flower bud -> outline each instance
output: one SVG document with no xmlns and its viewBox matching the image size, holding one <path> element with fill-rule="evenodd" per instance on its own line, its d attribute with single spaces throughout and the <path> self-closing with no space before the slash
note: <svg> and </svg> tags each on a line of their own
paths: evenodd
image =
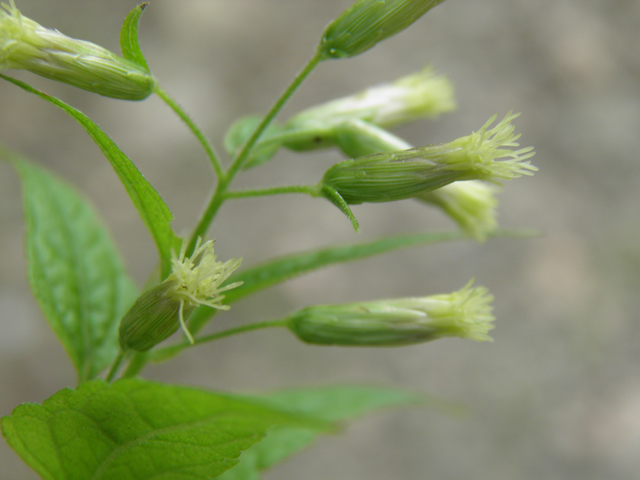
<svg viewBox="0 0 640 480">
<path fill-rule="evenodd" d="M 531 175 L 538 169 L 525 160 L 534 155 L 532 147 L 516 150 L 509 148 L 518 146 L 519 135 L 513 135 L 514 127 L 509 122 L 518 115 L 509 114 L 497 125 L 488 131 L 489 126 L 495 119 L 495 115 L 478 131 L 447 144 L 433 145 L 396 152 L 375 154 L 345 161 L 335 165 L 328 170 L 319 186 L 321 194 L 335 203 L 335 194 L 339 195 L 347 204 L 386 202 L 411 198 L 460 180 L 483 180 L 497 183 L 524 175 Z"/>
<path fill-rule="evenodd" d="M 455 293 L 415 298 L 408 298 L 336 305 L 313 306 L 305 308 L 291 316 L 288 327 L 298 338 L 307 343 L 322 345 L 367 346 L 401 346 L 427 342 L 445 337 L 458 337 L 481 341 L 491 340 L 487 333 L 494 326 L 490 323 L 494 320 L 490 304 L 493 298 L 484 287 L 471 287 L 472 282 Z"/>
<path fill-rule="evenodd" d="M 455 221 L 466 232 L 479 242 L 485 241 L 488 233 L 492 232 L 497 226 L 496 210 L 498 202 L 494 194 L 495 187 L 476 180 L 456 182 L 436 190 L 416 195 L 416 199 L 439 207 Z"/>
<path fill-rule="evenodd" d="M 480 242 L 485 241 L 488 233 L 494 230 L 497 226 L 496 211 L 498 201 L 494 195 L 496 188 L 477 180 L 455 182 L 432 191 L 425 192 L 417 195 L 414 199 L 439 207 L 456 222 L 464 230 L 475 239 Z M 413 147 L 400 138 L 374 125 L 360 121 L 354 121 L 344 125 L 336 137 L 337 144 L 344 154 L 353 157 L 368 155 L 402 149 L 409 149 Z"/>
<path fill-rule="evenodd" d="M 0 69 L 24 69 L 53 80 L 60 81 L 108 97 L 129 100 L 142 100 L 152 93 L 155 83 L 154 79 L 146 68 L 119 56 L 93 43 L 68 37 L 58 31 L 45 28 L 20 13 L 12 1 L 11 6 L 3 5 L 4 9 L 0 8 Z"/>
<path fill-rule="evenodd" d="M 335 136 L 343 132 L 345 125 L 360 120 L 379 127 L 388 128 L 426 117 L 433 117 L 455 109 L 455 104 L 453 88 L 449 80 L 443 76 L 437 76 L 432 67 L 426 67 L 420 72 L 400 78 L 392 83 L 375 86 L 353 95 L 337 99 L 301 112 L 290 119 L 284 126 L 285 131 L 290 133 L 283 144 L 293 150 L 302 151 L 325 147 L 335 143 Z"/>
<path fill-rule="evenodd" d="M 407 28 L 429 10 L 445 0 L 359 0 L 329 25 L 324 31 L 319 48 L 321 59 L 352 57 L 373 47 L 379 42 Z"/>
<path fill-rule="evenodd" d="M 191 257 L 186 257 L 187 242 L 183 242 L 180 255 L 172 259 L 172 272 L 165 281 L 149 290 L 139 297 L 120 322 L 119 333 L 120 344 L 123 350 L 146 351 L 170 336 L 181 327 L 191 343 L 195 343 L 185 324 L 185 320 L 197 305 L 204 305 L 225 311 L 230 308 L 220 302 L 224 299 L 223 292 L 239 286 L 242 282 L 237 282 L 221 287 L 222 284 L 240 264 L 241 259 L 233 259 L 224 263 L 216 261 L 212 240 L 201 245 L 199 238 Z"/>
</svg>

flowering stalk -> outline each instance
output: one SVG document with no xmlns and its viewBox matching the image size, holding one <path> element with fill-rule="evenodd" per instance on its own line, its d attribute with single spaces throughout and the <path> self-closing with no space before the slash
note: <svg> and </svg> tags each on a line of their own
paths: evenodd
<svg viewBox="0 0 640 480">
<path fill-rule="evenodd" d="M 71 38 L 55 30 L 45 28 L 20 13 L 12 0 L 10 6 L 3 4 L 0 8 L 0 70 L 9 69 L 24 69 L 53 80 L 60 81 L 108 97 L 129 100 L 142 100 L 152 93 L 155 81 L 146 68 L 90 42 Z"/>
<path fill-rule="evenodd" d="M 510 113 L 492 129 L 488 128 L 495 118 L 491 118 L 479 131 L 445 144 L 427 146 L 398 152 L 376 154 L 345 161 L 333 166 L 328 170 L 319 186 L 323 196 L 334 202 L 336 194 L 347 204 L 373 203 L 399 200 L 414 197 L 460 180 L 483 180 L 495 183 L 525 175 L 531 175 L 538 169 L 525 160 L 534 155 L 532 147 L 515 150 L 519 136 L 513 134 L 514 127 L 510 122 L 517 116 Z"/>
<path fill-rule="evenodd" d="M 415 298 L 407 298 L 335 305 L 310 306 L 290 316 L 288 327 L 298 338 L 307 343 L 322 345 L 363 346 L 401 346 L 427 342 L 445 337 L 458 337 L 481 341 L 491 340 L 487 332 L 493 328 L 490 302 L 494 299 L 484 287 L 471 287 L 472 281 L 463 288 L 454 293 Z"/>
<path fill-rule="evenodd" d="M 221 303 L 224 298 L 223 292 L 239 286 L 242 282 L 237 282 L 221 287 L 231 274 L 241 264 L 241 259 L 232 259 L 224 263 L 218 262 L 213 247 L 213 240 L 202 244 L 199 238 L 193 253 L 190 257 L 186 256 L 187 241 L 183 242 L 179 256 L 172 259 L 172 272 L 166 280 L 143 294 L 134 304 L 121 321 L 119 331 L 120 343 L 124 351 L 133 350 L 140 352 L 148 350 L 170 336 L 181 326 L 190 343 L 194 344 L 194 340 L 187 328 L 184 321 L 196 306 L 204 305 L 221 310 L 228 310 L 230 307 Z"/>
</svg>

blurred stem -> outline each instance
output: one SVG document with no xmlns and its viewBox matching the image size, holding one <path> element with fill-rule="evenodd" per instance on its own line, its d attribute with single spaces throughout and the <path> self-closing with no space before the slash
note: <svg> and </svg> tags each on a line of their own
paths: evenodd
<svg viewBox="0 0 640 480">
<path fill-rule="evenodd" d="M 192 253 L 198 237 L 204 237 L 215 216 L 225 199 L 225 194 L 228 187 L 235 176 L 242 168 L 250 156 L 250 154 L 262 134 L 285 104 L 293 94 L 318 64 L 322 59 L 317 53 L 297 75 L 284 92 L 273 105 L 269 111 L 255 130 L 252 135 L 232 162 L 229 168 L 224 174 L 219 176 L 219 180 L 216 189 L 211 198 L 207 207 L 192 234 L 190 238 L 186 253 L 188 256 Z"/>
<path fill-rule="evenodd" d="M 175 101 L 157 84 L 154 88 L 154 92 L 178 115 L 191 131 L 200 143 L 205 151 L 215 171 L 218 178 L 223 178 L 224 172 L 211 144 L 207 139 L 199 128 L 179 104 Z"/>
<path fill-rule="evenodd" d="M 311 196 L 318 196 L 317 192 L 318 188 L 314 186 L 283 186 L 281 187 L 273 187 L 261 189 L 244 190 L 234 191 L 229 191 L 225 193 L 225 199 L 237 199 L 241 198 L 265 196 L 281 194 L 300 193 L 307 194 Z"/>
<path fill-rule="evenodd" d="M 176 355 L 186 348 L 192 347 L 196 345 L 218 340 L 226 337 L 261 329 L 276 327 L 286 327 L 289 321 L 287 317 L 284 319 L 272 320 L 250 324 L 230 329 L 196 338 L 194 344 L 187 342 L 182 342 L 178 344 L 153 351 L 150 358 L 153 362 L 158 363 L 169 359 Z"/>
<path fill-rule="evenodd" d="M 111 367 L 106 377 L 106 381 L 109 383 L 113 382 L 113 381 L 119 370 L 125 358 L 125 352 L 120 351 L 114 362 Z"/>
</svg>

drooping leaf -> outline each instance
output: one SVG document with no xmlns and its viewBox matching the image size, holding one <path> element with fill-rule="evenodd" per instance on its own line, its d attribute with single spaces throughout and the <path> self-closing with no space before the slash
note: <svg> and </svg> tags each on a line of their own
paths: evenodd
<svg viewBox="0 0 640 480">
<path fill-rule="evenodd" d="M 59 392 L 42 404 L 25 404 L 16 408 L 11 415 L 2 419 L 2 432 L 10 446 L 44 478 L 50 480 L 138 480 L 153 479 L 192 480 L 214 478 L 237 463 L 240 453 L 261 439 L 270 426 L 293 423 L 323 430 L 329 424 L 293 413 L 289 413 L 249 399 L 214 393 L 192 388 L 160 384 L 130 378 L 110 385 L 98 380 L 85 383 L 76 390 L 67 389 Z"/>
<path fill-rule="evenodd" d="M 149 71 L 148 65 L 140 48 L 138 37 L 138 27 L 141 16 L 148 3 L 144 3 L 137 6 L 128 14 L 123 23 L 120 34 L 120 44 L 122 52 L 124 58 L 132 61 Z"/>
<path fill-rule="evenodd" d="M 242 271 L 230 277 L 229 282 L 243 281 L 242 285 L 225 293 L 224 304 L 231 304 L 253 293 L 309 272 L 335 264 L 361 259 L 402 248 L 470 238 L 465 234 L 460 232 L 441 232 L 435 233 L 407 235 L 385 238 L 366 243 L 335 247 L 298 253 L 274 259 L 266 263 Z M 200 307 L 192 315 L 190 321 L 190 328 L 191 332 L 197 332 L 206 321 L 214 314 L 215 310 L 208 307 Z"/>
<path fill-rule="evenodd" d="M 392 389 L 356 386 L 343 386 L 312 389 L 299 389 L 277 392 L 265 397 L 268 403 L 291 412 L 303 413 L 327 421 L 334 421 L 350 419 L 367 413 L 386 408 L 420 404 L 424 404 L 426 399 L 415 394 Z M 306 428 L 286 425 L 275 427 L 269 431 L 266 438 L 253 446 L 241 455 L 239 464 L 222 475 L 219 480 L 257 480 L 260 472 L 282 461 L 311 444 L 322 432 Z"/>
<path fill-rule="evenodd" d="M 79 380 L 84 381 L 95 377 L 114 360 L 118 353 L 117 329 L 119 320 L 136 298 L 136 288 L 126 273 L 121 259 L 106 229 L 93 209 L 77 192 L 45 170 L 12 155 L 11 161 L 16 167 L 23 182 L 26 225 L 28 269 L 31 286 L 47 320 L 65 347 L 78 371 Z"/>
<path fill-rule="evenodd" d="M 77 120 L 98 146 L 110 163 L 123 184 L 133 203 L 151 234 L 158 249 L 162 267 L 162 279 L 169 274 L 171 267 L 171 250 L 179 251 L 180 241 L 171 228 L 172 214 L 158 193 L 144 177 L 131 161 L 104 131 L 99 128 L 91 119 L 78 110 L 68 105 L 59 99 L 42 92 L 16 79 L 0 74 L 0 77 L 18 86 L 28 92 L 32 93 L 62 109 Z"/>
</svg>

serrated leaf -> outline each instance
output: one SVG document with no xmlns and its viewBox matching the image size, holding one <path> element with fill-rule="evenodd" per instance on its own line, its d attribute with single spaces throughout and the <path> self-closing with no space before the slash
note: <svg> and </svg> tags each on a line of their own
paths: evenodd
<svg viewBox="0 0 640 480">
<path fill-rule="evenodd" d="M 150 479 L 193 480 L 214 478 L 237 463 L 240 453 L 261 439 L 270 426 L 295 423 L 311 428 L 325 429 L 329 424 L 279 410 L 249 399 L 208 392 L 192 388 L 159 384 L 136 379 L 127 379 L 109 385 L 102 381 L 87 382 L 75 390 L 62 390 L 42 404 L 27 404 L 17 407 L 11 415 L 2 419 L 2 431 L 7 441 L 26 462 L 47 480 L 141 480 Z"/>
<path fill-rule="evenodd" d="M 341 386 L 312 389 L 299 389 L 277 392 L 265 397 L 268 403 L 291 412 L 303 413 L 327 421 L 345 420 L 384 408 L 424 403 L 426 399 L 415 394 L 394 389 L 356 386 Z M 266 469 L 287 458 L 310 445 L 321 433 L 304 427 L 279 426 L 269 430 L 266 438 L 252 447 L 241 455 L 239 464 L 222 475 L 219 480 L 254 480 L 259 478 L 259 472 Z"/>
<path fill-rule="evenodd" d="M 117 328 L 120 319 L 137 296 L 135 286 L 126 273 L 121 259 L 104 225 L 86 200 L 67 185 L 43 169 L 13 156 L 12 162 L 16 167 L 23 182 L 26 225 L 28 267 L 31 286 L 47 320 L 63 344 L 77 369 L 80 382 L 96 377 L 118 354 Z"/>
<path fill-rule="evenodd" d="M 128 14 L 123 23 L 120 34 L 120 44 L 122 52 L 124 58 L 132 61 L 149 71 L 148 65 L 139 45 L 138 34 L 138 27 L 141 16 L 148 3 L 144 3 L 137 6 Z"/>
<path fill-rule="evenodd" d="M 366 243 L 334 247 L 298 253 L 274 259 L 264 264 L 247 269 L 231 276 L 227 282 L 244 282 L 240 286 L 225 293 L 224 304 L 231 304 L 258 291 L 301 275 L 334 264 L 357 260 L 403 248 L 469 238 L 466 234 L 459 232 L 441 232 L 435 233 L 407 235 L 385 238 Z M 216 311 L 208 307 L 199 307 L 192 315 L 190 321 L 190 328 L 191 332 L 197 332 L 202 326 Z"/>
<path fill-rule="evenodd" d="M 120 149 L 107 134 L 103 131 L 88 117 L 78 110 L 68 105 L 59 99 L 42 92 L 16 79 L 0 74 L 0 77 L 18 86 L 28 92 L 32 93 L 62 109 L 77 120 L 98 146 L 110 163 L 123 184 L 133 203 L 151 234 L 156 244 L 160 256 L 162 279 L 170 273 L 171 267 L 171 250 L 179 251 L 180 241 L 171 228 L 172 214 L 162 199 L 127 156 Z"/>
<path fill-rule="evenodd" d="M 262 120 L 260 116 L 245 116 L 234 122 L 227 132 L 224 139 L 224 146 L 226 151 L 232 157 L 238 154 L 244 145 L 249 139 Z M 262 164 L 270 160 L 279 148 L 282 142 L 277 141 L 277 135 L 283 131 L 283 128 L 273 123 L 271 123 L 262 134 L 258 143 L 254 146 L 248 159 L 245 164 L 244 169 L 252 168 Z"/>
</svg>

